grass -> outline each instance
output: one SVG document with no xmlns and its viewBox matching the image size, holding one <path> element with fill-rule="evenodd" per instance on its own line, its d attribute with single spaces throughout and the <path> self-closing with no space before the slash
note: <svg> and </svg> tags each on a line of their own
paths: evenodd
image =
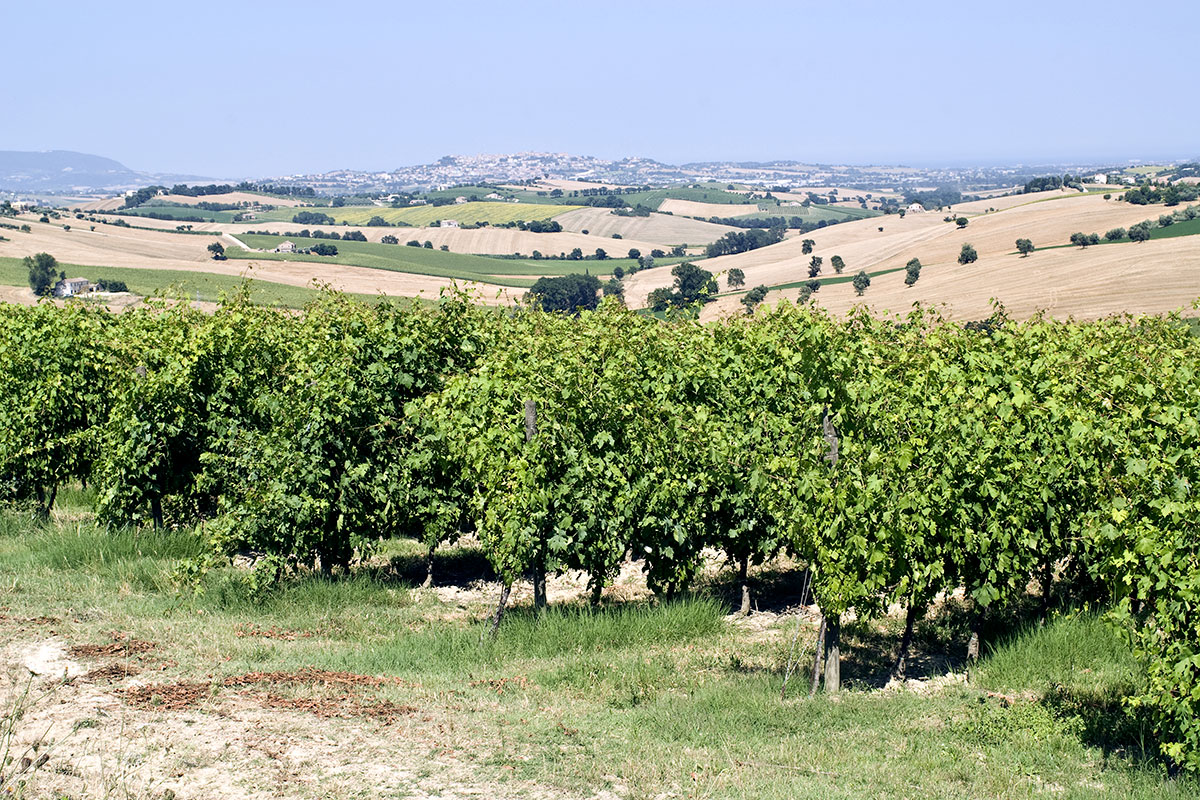
<svg viewBox="0 0 1200 800">
<path fill-rule="evenodd" d="M 1178 221 L 1167 227 L 1153 227 L 1150 231 L 1150 240 L 1175 238 L 1200 234 L 1200 218 L 1195 219 Z M 1102 238 L 1098 245 L 1088 245 L 1093 246 L 1112 244 L 1132 243 L 1127 236 L 1121 239 L 1109 240 Z M 1073 244 L 1066 243 L 1049 246 L 1035 247 L 1035 251 L 1077 247 Z"/>
<path fill-rule="evenodd" d="M 173 296 L 185 296 L 190 299 L 208 302 L 218 302 L 223 294 L 232 293 L 246 281 L 241 277 L 211 273 L 154 269 L 87 266 L 59 262 L 59 267 L 70 277 L 85 277 L 93 281 L 102 279 L 123 281 L 132 293 L 147 296 L 163 293 Z M 300 308 L 319 296 L 320 290 L 255 280 L 251 283 L 251 298 L 258 304 Z M 0 257 L 0 284 L 14 286 L 28 286 L 28 271 L 19 258 Z M 354 295 L 360 300 L 376 301 L 376 296 Z"/>
<path fill-rule="evenodd" d="M 517 221 L 545 220 L 574 209 L 580 206 L 512 203 L 498 202 L 469 202 L 464 204 L 435 207 L 431 205 L 397 208 L 370 206 L 360 207 L 352 206 L 324 209 L 320 211 L 332 217 L 339 223 L 347 223 L 353 225 L 366 225 L 372 217 L 379 216 L 392 225 L 399 223 L 415 227 L 425 227 L 438 220 L 451 219 L 464 223 L 487 222 L 494 225 Z M 267 220 L 291 222 L 298 209 L 277 209 L 257 215 L 260 221 Z"/>
<path fill-rule="evenodd" d="M 331 243 L 338 247 L 338 255 L 333 257 L 248 251 L 233 247 L 226 249 L 227 256 L 234 259 L 307 261 L 350 265 L 456 279 L 478 281 L 513 287 L 530 287 L 536 279 L 516 276 L 552 276 L 588 272 L 599 275 L 608 275 L 617 266 L 627 269 L 634 263 L 632 259 L 582 260 L 560 260 L 503 258 L 448 252 L 430 248 L 339 240 Z M 322 241 L 291 237 L 239 234 L 237 238 L 253 248 L 272 249 L 285 239 L 302 247 Z M 674 259 L 662 259 L 661 263 L 669 263 Z"/>
<path fill-rule="evenodd" d="M 202 550 L 198 534 L 99 530 L 86 518 L 87 493 L 66 491 L 58 522 L 37 526 L 11 513 L 0 516 L 0 573 L 6 616 L 57 617 L 56 632 L 70 643 L 109 641 L 113 630 L 158 643 L 154 659 L 169 658 L 161 671 L 141 677 L 155 683 L 307 667 L 396 676 L 409 683 L 375 689 L 377 696 L 422 709 L 402 727 L 402 736 L 455 742 L 455 764 L 488 785 L 590 796 L 605 789 L 620 797 L 815 798 L 990 798 L 994 797 L 1135 798 L 1199 797 L 1200 789 L 1192 779 L 1168 780 L 1118 700 L 1139 679 L 1135 663 L 1121 641 L 1095 613 L 1064 613 L 1043 628 L 1029 627 L 997 640 L 971 679 L 920 693 L 855 689 L 837 698 L 807 699 L 802 674 L 783 703 L 778 696 L 794 623 L 768 620 L 759 633 L 724 622 L 728 604 L 714 586 L 673 602 L 615 602 L 595 610 L 571 601 L 538 615 L 521 604 L 510 611 L 495 642 L 480 637 L 492 599 L 442 602 L 434 592 L 420 590 L 420 549 L 415 543 L 391 542 L 372 566 L 338 579 L 300 578 L 265 596 L 247 590 L 243 573 L 227 567 L 210 572 L 199 595 L 179 591 L 172 578 L 176 563 Z M 895 620 L 847 625 L 845 670 L 851 686 L 865 686 L 897 634 Z M 445 588 L 466 591 L 488 572 L 477 550 L 460 546 L 440 552 L 435 573 Z M 941 646 L 960 649 L 958 616 L 925 622 L 916 637 L 927 656 Z M 349 735 L 377 738 L 384 762 L 394 731 L 355 722 Z M 31 635 L 22 628 L 0 620 L 0 641 Z M 422 762 L 436 781 L 443 751 L 441 744 Z M 304 717 L 279 722 L 304 737 Z M 343 729 L 321 720 L 321 736 L 337 737 Z M 255 629 L 297 634 L 291 639 L 254 635 Z M 796 576 L 782 572 L 770 579 L 783 587 Z"/>
<path fill-rule="evenodd" d="M 201 218 L 206 221 L 213 222 L 231 223 L 238 212 L 232 211 L 209 211 L 194 206 L 164 205 L 149 205 L 132 208 L 123 209 L 119 212 L 124 215 L 149 217 L 155 215 L 183 221 L 195 221 L 189 218 Z"/>
</svg>

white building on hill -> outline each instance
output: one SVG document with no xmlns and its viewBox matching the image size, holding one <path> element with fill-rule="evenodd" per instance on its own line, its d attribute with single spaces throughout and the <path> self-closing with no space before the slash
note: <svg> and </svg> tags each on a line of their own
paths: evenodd
<svg viewBox="0 0 1200 800">
<path fill-rule="evenodd" d="M 294 253 L 296 250 L 295 244 L 290 241 L 284 241 L 275 248 L 273 252 L 280 253 Z"/>
<path fill-rule="evenodd" d="M 440 220 L 439 226 L 445 228 L 459 228 L 459 222 L 456 220 L 450 219 Z"/>
<path fill-rule="evenodd" d="M 927 211 L 922 204 L 918 203 L 912 203 L 906 208 L 906 213 L 924 213 Z"/>
<path fill-rule="evenodd" d="M 72 278 L 58 281 L 53 288 L 53 295 L 56 297 L 73 297 L 87 292 L 90 287 L 90 282 L 85 278 Z"/>
</svg>

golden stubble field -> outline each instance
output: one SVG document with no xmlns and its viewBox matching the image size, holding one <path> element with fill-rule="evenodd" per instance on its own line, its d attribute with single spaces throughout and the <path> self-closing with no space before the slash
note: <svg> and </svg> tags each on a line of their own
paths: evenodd
<svg viewBox="0 0 1200 800">
<path fill-rule="evenodd" d="M 802 253 L 802 238 L 815 241 L 814 253 L 825 259 L 821 277 L 832 277 L 831 256 L 840 254 L 846 263 L 845 275 L 903 267 L 910 258 L 919 258 L 924 267 L 916 287 L 904 287 L 904 271 L 876 276 L 863 298 L 857 298 L 849 284 L 827 285 L 815 296 L 818 303 L 838 312 L 860 302 L 877 310 L 906 311 L 915 301 L 944 305 L 949 316 L 962 319 L 988 315 L 992 297 L 1006 304 L 1014 313 L 1028 314 L 1042 308 L 1059 315 L 1098 316 L 1119 311 L 1158 313 L 1189 305 L 1200 293 L 1200 241 L 1193 237 L 1036 252 L 1026 259 L 1014 254 L 1016 238 L 1029 238 L 1037 245 L 1066 244 L 1072 231 L 1100 233 L 1160 215 L 1160 206 L 1134 206 L 1100 197 L 1056 192 L 959 204 L 953 210 L 971 219 L 966 230 L 943 221 L 945 213 L 895 215 L 839 224 L 770 247 L 704 262 L 707 269 L 720 275 L 720 286 L 725 289 L 724 273 L 737 266 L 746 273 L 746 286 L 775 285 L 807 280 L 810 256 Z M 634 306 L 643 304 L 649 291 L 673 282 L 668 269 L 640 272 L 627 281 L 626 298 Z M 739 297 L 727 297 L 705 308 L 705 317 L 740 310 Z M 973 244 L 980 260 L 964 268 L 956 263 L 962 244 Z M 771 292 L 766 302 L 799 296 L 798 288 Z"/>
<path fill-rule="evenodd" d="M 637 240 L 655 242 L 662 246 L 671 246 L 679 244 L 705 245 L 715 241 L 728 232 L 738 230 L 737 228 L 665 214 L 653 213 L 646 217 L 624 217 L 611 213 L 611 209 L 597 208 L 584 208 L 562 214 L 555 218 L 567 232 L 587 230 L 592 236 L 609 237 L 615 233 L 627 240 Z"/>
</svg>

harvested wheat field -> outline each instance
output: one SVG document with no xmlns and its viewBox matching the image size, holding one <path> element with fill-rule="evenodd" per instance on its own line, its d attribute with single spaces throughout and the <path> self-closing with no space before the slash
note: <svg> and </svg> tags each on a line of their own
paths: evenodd
<svg viewBox="0 0 1200 800">
<path fill-rule="evenodd" d="M 436 297 L 440 290 L 456 282 L 444 278 L 360 267 L 304 261 L 213 261 L 206 249 L 217 237 L 193 236 L 173 233 L 97 226 L 95 232 L 80 228 L 64 231 L 61 226 L 31 221 L 31 233 L 14 236 L 11 241 L 0 242 L 0 256 L 21 257 L 47 251 L 61 262 L 70 264 L 189 271 L 249 277 L 260 280 L 294 286 L 308 286 L 314 282 L 352 293 Z M 503 302 L 503 290 L 491 285 L 459 282 L 459 286 L 478 291 L 482 302 Z M 234 238 L 227 236 L 220 239 L 225 246 L 238 244 Z"/>
<path fill-rule="evenodd" d="M 1133 244 L 1111 244 L 1086 249 L 1066 248 L 1035 252 L 1025 259 L 1015 254 L 981 255 L 976 263 L 961 266 L 953 260 L 924 264 L 919 281 L 911 288 L 904 285 L 904 270 L 876 276 L 863 296 L 858 298 L 849 282 L 824 286 L 813 298 L 820 305 L 838 314 L 863 303 L 876 312 L 905 313 L 916 303 L 941 307 L 950 319 L 982 319 L 992 314 L 992 299 L 999 300 L 1012 315 L 1022 319 L 1042 310 L 1056 317 L 1096 318 L 1116 313 L 1160 314 L 1187 308 L 1200 296 L 1200 247 L 1191 236 Z M 737 297 L 723 297 L 704 310 L 707 317 L 742 311 Z M 798 288 L 769 293 L 767 303 L 798 296 Z"/>
<path fill-rule="evenodd" d="M 697 217 L 707 219 L 714 216 L 721 217 L 732 217 L 754 215 L 760 213 L 760 209 L 757 203 L 735 204 L 707 203 L 703 202 L 677 199 L 666 199 L 658 206 L 658 211 L 680 216 Z"/>
<path fill-rule="evenodd" d="M 1134 206 L 1092 195 L 1046 193 L 1025 196 L 1025 202 L 1004 210 L 972 216 L 966 230 L 943 221 L 944 214 L 932 213 L 879 217 L 835 225 L 761 249 L 706 261 L 704 266 L 716 275 L 737 266 L 745 272 L 746 286 L 764 285 L 773 286 L 807 280 L 810 257 L 802 252 L 802 237 L 815 241 L 814 254 L 825 259 L 821 278 L 834 276 L 828 260 L 838 254 L 846 261 L 846 275 L 903 267 L 910 258 L 919 258 L 923 265 L 957 265 L 956 260 L 964 242 L 974 245 L 979 255 L 979 264 L 995 264 L 998 258 L 1014 252 L 1016 238 L 1030 238 L 1038 247 L 1067 243 L 1073 231 L 1103 233 L 1112 227 L 1125 227 L 1161 213 L 1161 207 Z M 1077 253 L 1085 263 L 1103 256 L 1106 263 L 1114 258 L 1133 267 L 1153 251 L 1146 245 L 1102 245 Z M 625 295 L 631 304 L 641 304 L 650 291 L 673 282 L 668 270 L 656 269 L 636 274 L 628 282 Z M 1180 253 L 1200 252 L 1200 243 L 1190 237 L 1181 237 L 1177 246 Z M 1028 259 L 1017 259 L 1013 269 L 1023 269 L 1048 254 L 1036 253 Z M 991 280 L 996 292 L 1005 288 L 1006 274 L 996 274 Z M 986 207 L 999 201 L 978 201 L 955 209 Z M 958 297 L 934 298 L 954 306 Z M 1130 310 L 1139 310 L 1136 298 L 1128 301 Z M 868 299 L 874 299 L 877 285 L 868 290 Z M 934 269 L 922 273 L 922 283 Z M 1113 249 L 1122 254 L 1119 259 L 1109 251 Z M 1200 295 L 1200 276 L 1195 293 Z"/>
<path fill-rule="evenodd" d="M 124 205 L 124 198 L 120 197 L 114 198 L 94 199 L 92 200 L 82 199 L 72 204 L 68 204 L 68 208 L 86 212 L 91 211 L 111 211 L 119 209 Z"/>
<path fill-rule="evenodd" d="M 679 244 L 705 245 L 738 228 L 675 216 L 653 213 L 646 217 L 625 217 L 614 214 L 609 209 L 597 208 L 585 208 L 563 214 L 555 218 L 567 231 L 577 231 L 588 230 L 591 235 L 608 238 L 614 233 L 619 234 L 625 239 L 656 243 L 659 247 L 667 247 Z"/>
</svg>

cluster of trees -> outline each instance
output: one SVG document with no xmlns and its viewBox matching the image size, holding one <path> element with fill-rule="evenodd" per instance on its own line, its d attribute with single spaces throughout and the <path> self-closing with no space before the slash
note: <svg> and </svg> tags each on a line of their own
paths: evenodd
<svg viewBox="0 0 1200 800">
<path fill-rule="evenodd" d="M 188 525 L 203 520 L 212 554 L 190 565 L 198 572 L 243 549 L 264 553 L 255 575 L 275 581 L 298 569 L 338 570 L 389 536 L 413 536 L 431 550 L 471 530 L 505 587 L 530 579 L 538 606 L 546 604 L 545 577 L 569 569 L 586 573 L 596 600 L 629 556 L 641 565 L 653 590 L 669 597 L 689 586 L 706 551 L 719 553 L 740 573 L 783 552 L 808 566 L 806 584 L 825 619 L 825 688 L 838 689 L 841 620 L 850 612 L 867 619 L 898 603 L 909 609 L 894 670 L 902 674 L 914 624 L 941 593 L 964 592 L 972 621 L 1037 587 L 1043 603 L 1107 601 L 1146 669 L 1135 699 L 1153 719 L 1151 737 L 1176 764 L 1200 769 L 1200 628 L 1200 562 L 1195 546 L 1200 531 L 1200 344 L 1178 320 L 1157 318 L 1011 322 L 1000 313 L 983 325 L 954 325 L 918 308 L 901 320 L 834 316 L 793 304 L 704 326 L 680 316 L 663 323 L 608 302 L 577 315 L 488 311 L 454 295 L 435 307 L 362 304 L 327 294 L 300 315 L 253 307 L 240 297 L 209 315 L 182 304 L 111 315 L 82 308 L 0 306 L 0 496 L 45 511 L 63 483 L 85 479 L 96 488 L 97 518 L 112 525 Z"/>
<path fill-rule="evenodd" d="M 799 230 L 803 232 L 808 232 L 833 225 L 845 220 L 833 219 L 822 219 L 815 222 L 796 216 L 789 217 L 777 216 L 755 216 L 727 217 L 711 216 L 705 221 L 731 227 L 772 229 L 779 228 Z"/>
<path fill-rule="evenodd" d="M 1037 177 L 1027 181 L 1023 188 L 1023 193 L 1029 193 L 1053 190 L 1065 187 L 1069 188 L 1082 189 L 1082 178 L 1068 174 L 1060 176 L 1056 175 Z"/>
<path fill-rule="evenodd" d="M 534 220 L 529 222 L 517 221 L 517 229 L 537 233 L 557 233 L 563 230 L 561 223 L 553 220 Z"/>
<path fill-rule="evenodd" d="M 283 196 L 301 197 L 312 198 L 316 196 L 316 190 L 310 186 L 297 186 L 243 181 L 234 188 L 239 191 L 258 192 Z"/>
<path fill-rule="evenodd" d="M 292 222 L 296 224 L 309 225 L 332 225 L 336 224 L 334 218 L 321 212 L 309 211 L 299 211 L 292 217 Z"/>
<path fill-rule="evenodd" d="M 1179 184 L 1157 185 L 1145 183 L 1125 192 L 1124 197 L 1127 202 L 1138 205 L 1144 205 L 1156 203 L 1163 203 L 1169 206 L 1177 205 L 1181 202 L 1189 202 L 1200 198 L 1200 185 L 1192 184 Z"/>
<path fill-rule="evenodd" d="M 1085 248 L 1090 245 L 1095 245 L 1100 243 L 1100 238 L 1098 234 L 1094 233 L 1090 234 L 1086 234 L 1082 232 L 1076 232 L 1071 234 L 1069 240 L 1071 244 L 1081 248 Z"/>
<path fill-rule="evenodd" d="M 939 187 L 938 189 L 927 191 L 905 193 L 905 204 L 918 203 L 927 209 L 933 209 L 951 206 L 963 202 L 963 197 L 960 191 L 951 187 Z"/>
<path fill-rule="evenodd" d="M 570 275 L 539 278 L 530 289 L 528 293 L 529 299 L 547 312 L 559 312 L 576 314 L 584 310 L 593 310 L 598 307 L 601 284 L 597 277 L 586 274 L 570 274 Z"/>
<path fill-rule="evenodd" d="M 781 226 L 768 229 L 753 228 L 743 232 L 733 231 L 726 234 L 706 247 L 706 256 L 711 258 L 745 252 L 774 244 L 783 240 L 785 231 Z"/>
<path fill-rule="evenodd" d="M 624 207 L 615 209 L 612 213 L 618 216 L 627 217 L 648 217 L 655 209 L 640 203 L 638 203 L 631 208 Z"/>
<path fill-rule="evenodd" d="M 218 194 L 225 194 L 235 191 L 235 186 L 228 184 L 214 184 L 191 186 L 184 184 L 176 184 L 168 191 L 171 194 L 194 197 L 204 196 Z"/>
</svg>

